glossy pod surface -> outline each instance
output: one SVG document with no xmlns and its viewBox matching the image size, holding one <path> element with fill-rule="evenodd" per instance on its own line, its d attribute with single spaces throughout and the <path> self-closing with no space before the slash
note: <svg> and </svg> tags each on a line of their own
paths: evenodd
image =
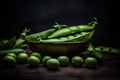
<svg viewBox="0 0 120 80">
<path fill-rule="evenodd" d="M 45 39 L 52 33 L 56 30 L 54 29 L 50 29 L 40 32 L 32 34 L 26 36 L 25 39 L 28 41 L 37 41 L 37 40 L 39 37 Z"/>
<path fill-rule="evenodd" d="M 90 31 L 94 29 L 95 28 L 87 25 L 80 25 L 78 26 L 73 26 L 65 28 L 63 28 L 59 30 L 56 31 L 49 36 L 48 37 L 48 38 L 52 38 L 64 36 L 68 35 L 79 32 L 84 31 Z"/>
<path fill-rule="evenodd" d="M 65 37 L 55 38 L 48 39 L 42 40 L 41 38 L 40 42 L 70 42 L 83 41 L 87 41 L 91 39 L 93 35 L 94 31 L 90 31 L 92 32 L 85 32 L 77 33 L 73 35 L 70 35 Z"/>
</svg>

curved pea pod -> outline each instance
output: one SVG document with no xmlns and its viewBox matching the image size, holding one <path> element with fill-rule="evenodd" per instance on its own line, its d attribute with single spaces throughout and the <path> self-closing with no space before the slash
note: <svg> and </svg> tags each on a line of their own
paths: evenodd
<svg viewBox="0 0 120 80">
<path fill-rule="evenodd" d="M 50 29 L 40 32 L 32 34 L 26 36 L 25 39 L 28 41 L 38 41 L 38 38 L 46 39 L 49 35 L 55 31 L 57 29 Z"/>
<path fill-rule="evenodd" d="M 80 32 L 79 31 L 78 27 L 74 26 L 71 27 L 63 28 L 56 31 L 49 36 L 47 37 L 50 38 L 60 37 L 72 34 L 76 32 Z M 72 32 L 72 28 L 77 28 L 73 31 Z M 75 30 L 76 30 L 76 31 L 75 32 Z"/>
<path fill-rule="evenodd" d="M 72 41 L 77 37 L 74 36 L 70 38 L 66 37 L 56 38 L 47 39 L 43 40 L 41 38 L 40 42 L 65 42 Z"/>
<path fill-rule="evenodd" d="M 82 40 L 84 41 L 88 41 L 88 40 L 92 39 L 92 38 L 94 34 L 94 30 L 90 32 L 84 32 L 81 34 L 86 36 L 83 36 Z"/>
<path fill-rule="evenodd" d="M 94 29 L 93 28 L 93 27 L 85 25 L 80 25 L 82 26 L 74 26 L 66 28 L 62 28 L 62 29 L 56 31 L 49 36 L 47 37 L 49 38 L 53 38 L 65 36 L 73 34 L 81 31 L 86 31 Z"/>
<path fill-rule="evenodd" d="M 55 38 L 48 39 L 42 40 L 41 38 L 40 42 L 67 42 L 74 41 L 76 39 L 81 37 L 81 35 L 77 36 L 71 36 L 73 35 L 65 37 Z"/>
<path fill-rule="evenodd" d="M 22 52 L 26 52 L 24 49 L 20 48 L 11 48 L 13 49 L 8 49 L 0 50 L 0 55 L 6 55 L 8 53 L 16 53 L 17 54 Z"/>
<path fill-rule="evenodd" d="M 53 38 L 65 36 L 70 35 L 74 33 L 86 31 L 90 31 L 94 29 L 96 25 L 94 25 L 98 23 L 93 23 L 93 25 L 91 26 L 87 25 L 83 25 L 73 26 L 65 28 L 60 29 L 56 31 L 49 36 L 47 37 L 49 38 Z"/>
<path fill-rule="evenodd" d="M 40 42 L 71 42 L 80 41 L 84 41 L 85 39 L 82 39 L 86 37 L 85 36 L 87 36 L 91 34 L 93 32 L 84 32 L 84 35 L 82 31 L 82 33 L 78 33 L 73 35 L 71 35 L 64 37 L 56 38 L 46 39 L 44 40 L 40 39 Z M 87 38 L 86 38 L 86 42 L 87 41 L 91 39 Z"/>
</svg>

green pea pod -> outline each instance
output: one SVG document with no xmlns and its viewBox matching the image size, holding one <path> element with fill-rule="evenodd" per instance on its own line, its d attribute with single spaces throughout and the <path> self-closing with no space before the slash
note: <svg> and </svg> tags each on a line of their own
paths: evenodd
<svg viewBox="0 0 120 80">
<path fill-rule="evenodd" d="M 14 47 L 21 47 L 22 44 L 24 44 L 25 40 L 21 38 L 20 38 L 18 39 L 17 39 L 15 44 Z"/>
<path fill-rule="evenodd" d="M 77 37 L 73 36 L 72 38 L 68 37 L 64 37 L 56 38 L 47 39 L 43 40 L 41 38 L 40 42 L 66 42 L 75 41 L 75 39 L 80 38 L 81 38 L 81 34 L 80 37 Z"/>
<path fill-rule="evenodd" d="M 102 52 L 111 52 L 109 51 L 113 48 L 109 47 L 104 47 L 102 50 Z"/>
<path fill-rule="evenodd" d="M 92 39 L 94 32 L 94 30 L 89 33 L 87 32 L 84 32 L 81 34 L 86 36 L 83 36 L 82 40 L 84 41 L 88 41 L 88 40 Z M 84 35 L 86 34 L 88 34 L 88 35 Z"/>
<path fill-rule="evenodd" d="M 96 57 L 96 58 L 101 60 L 102 58 L 103 60 L 103 53 L 101 51 L 95 50 L 95 47 L 91 44 L 93 43 L 90 43 L 87 49 L 91 54 L 92 56 Z"/>
<path fill-rule="evenodd" d="M 50 29 L 40 32 L 32 34 L 26 36 L 25 39 L 28 41 L 38 41 L 39 38 L 44 39 L 49 38 L 47 37 L 57 29 Z"/>
<path fill-rule="evenodd" d="M 81 38 L 84 38 L 84 36 L 89 35 L 93 32 L 84 32 L 84 35 L 83 32 L 78 34 L 72 35 L 70 35 L 65 37 L 55 38 L 48 39 L 42 40 L 41 38 L 40 42 L 67 42 L 80 41 L 85 41 Z M 88 39 L 90 38 L 86 38 Z M 85 40 L 87 41 L 89 40 Z"/>
<path fill-rule="evenodd" d="M 6 48 L 8 45 L 6 45 L 10 42 L 9 41 L 8 39 L 4 39 L 0 41 L 0 49 Z"/>
<path fill-rule="evenodd" d="M 87 25 L 83 25 L 73 26 L 65 28 L 60 29 L 56 31 L 49 36 L 48 37 L 48 38 L 52 38 L 64 36 L 70 35 L 74 33 L 85 31 L 90 31 L 94 29 L 96 25 L 94 25 L 98 23 L 96 21 L 95 24 L 94 22 L 92 26 Z"/>
<path fill-rule="evenodd" d="M 92 43 L 90 43 L 87 49 L 87 51 L 92 52 L 94 49 L 94 45 L 93 47 Z"/>
<path fill-rule="evenodd" d="M 13 48 L 14 45 L 16 40 L 16 37 L 15 36 L 13 37 L 9 40 L 7 39 L 1 40 L 0 45 L 0 49 L 4 49 Z"/>
<path fill-rule="evenodd" d="M 109 47 L 101 46 L 99 46 L 95 48 L 95 50 L 100 51 L 106 53 L 111 53 L 120 54 L 120 49 Z"/>
<path fill-rule="evenodd" d="M 114 48 L 110 50 L 110 53 L 113 53 L 120 54 L 120 49 L 116 49 Z"/>
<path fill-rule="evenodd" d="M 20 48 L 15 48 L 11 49 L 8 49 L 0 50 L 0 55 L 4 55 L 8 53 L 17 53 L 15 54 L 22 52 L 26 52 L 24 49 Z"/>
<path fill-rule="evenodd" d="M 95 50 L 94 50 L 91 52 L 92 56 L 93 56 L 99 59 L 103 59 L 103 53 L 99 51 Z"/>
</svg>

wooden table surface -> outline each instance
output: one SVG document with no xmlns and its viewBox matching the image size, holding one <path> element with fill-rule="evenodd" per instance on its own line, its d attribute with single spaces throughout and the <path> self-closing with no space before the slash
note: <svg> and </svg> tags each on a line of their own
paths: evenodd
<svg viewBox="0 0 120 80">
<path fill-rule="evenodd" d="M 104 56 L 104 63 L 100 65 L 99 66 L 98 64 L 96 69 L 90 69 L 83 66 L 84 67 L 74 67 L 70 65 L 66 67 L 59 67 L 59 69 L 57 70 L 49 70 L 41 64 L 36 68 L 32 68 L 28 67 L 28 64 L 17 64 L 13 67 L 10 68 L 6 67 L 2 67 L 4 66 L 0 65 L 0 80 L 8 80 L 6 79 L 13 80 L 120 80 L 120 55 L 116 55 L 106 54 Z"/>
</svg>

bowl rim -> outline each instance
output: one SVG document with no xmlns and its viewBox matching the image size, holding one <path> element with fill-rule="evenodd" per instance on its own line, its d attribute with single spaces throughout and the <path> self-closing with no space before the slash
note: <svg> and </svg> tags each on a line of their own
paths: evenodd
<svg viewBox="0 0 120 80">
<path fill-rule="evenodd" d="M 91 40 L 87 41 L 81 41 L 69 42 L 42 42 L 38 41 L 40 42 L 36 41 L 26 41 L 29 43 L 42 44 L 78 44 L 85 43 L 89 43 L 90 41 Z"/>
</svg>

